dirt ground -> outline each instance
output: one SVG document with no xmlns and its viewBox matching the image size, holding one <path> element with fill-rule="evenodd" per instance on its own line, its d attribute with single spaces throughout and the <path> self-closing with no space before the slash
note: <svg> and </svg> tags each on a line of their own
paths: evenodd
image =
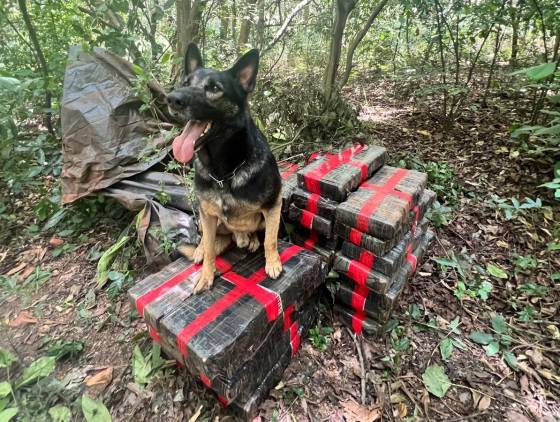
<svg viewBox="0 0 560 422">
<path fill-rule="evenodd" d="M 414 101 L 391 85 L 365 81 L 363 87 L 354 87 L 347 95 L 363 106 L 361 116 L 371 131 L 388 149 L 393 163 L 414 160 L 447 164 L 454 175 L 452 181 L 458 188 L 449 224 L 435 229 L 437 236 L 428 254 L 401 297 L 394 315 L 396 326 L 384 339 L 363 339 L 363 370 L 353 337 L 333 313 L 326 295 L 320 325 L 332 328 L 325 351 L 314 347 L 307 338 L 281 381 L 265 401 L 256 420 L 305 421 L 439 420 L 444 421 L 560 421 L 560 342 L 558 310 L 559 287 L 551 275 L 560 271 L 560 255 L 547 245 L 560 236 L 558 207 L 526 211 L 507 221 L 502 209 L 489 205 L 493 194 L 503 198 L 541 196 L 545 204 L 552 204 L 545 192 L 534 187 L 546 178 L 539 164 L 517 155 L 509 137 L 511 122 L 522 120 L 514 108 L 515 98 L 502 98 L 487 106 L 477 102 L 462 113 L 457 125 L 447 133 L 441 132 L 428 107 L 418 108 Z M 46 345 L 59 339 L 84 341 L 84 350 L 77 356 L 57 363 L 55 376 L 65 387 L 40 397 L 46 403 L 62 403 L 72 408 L 76 421 L 82 418 L 76 401 L 86 388 L 91 395 L 101 398 L 116 421 L 140 420 L 225 420 L 234 418 L 197 382 L 192 380 L 181 370 L 169 365 L 142 390 L 134 382 L 132 374 L 132 350 L 136 344 L 145 352 L 151 343 L 140 320 L 134 316 L 124 291 L 111 300 L 104 289 L 95 290 L 96 263 L 89 254 L 94 246 L 105 249 L 117 239 L 115 225 L 99 226 L 75 250 L 53 257 L 56 242 L 50 237 L 17 235 L 9 244 L 0 246 L 0 273 L 25 278 L 38 266 L 52 275 L 45 281 L 18 292 L 0 286 L 0 345 L 18 356 L 26 364 L 45 353 Z M 458 300 L 459 270 L 445 269 L 433 259 L 451 257 L 451 252 L 469 258 L 467 278 L 491 263 L 504 270 L 505 276 L 489 277 L 492 287 L 487 300 L 467 295 Z M 494 333 L 490 320 L 495 313 L 503 314 L 512 343 L 509 350 L 517 357 L 517 370 L 510 369 L 499 353 L 489 357 L 482 346 L 468 339 L 473 330 Z M 421 379 L 425 369 L 435 364 L 442 366 L 452 384 L 442 400 L 428 393 Z M 85 386 L 87 377 L 107 370 L 112 367 L 111 377 L 94 387 Z M 444 361 L 439 344 L 448 337 L 458 340 L 450 357 Z M 546 294 L 534 295 L 520 288 L 525 282 L 546 287 Z M 519 256 L 534 257 L 536 264 L 528 270 L 514 260 Z M 529 305 L 534 311 L 531 318 L 521 318 L 519 313 Z M 449 322 L 459 317 L 456 332 L 449 329 Z M 362 405 L 361 380 L 365 380 L 365 401 Z M 141 256 L 133 263 L 145 272 Z"/>
</svg>

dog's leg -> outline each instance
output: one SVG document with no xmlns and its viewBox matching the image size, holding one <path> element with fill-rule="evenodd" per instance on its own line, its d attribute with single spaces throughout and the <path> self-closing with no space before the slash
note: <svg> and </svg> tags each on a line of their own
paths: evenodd
<svg viewBox="0 0 560 422">
<path fill-rule="evenodd" d="M 242 232 L 233 232 L 233 236 L 236 243 L 237 247 L 242 248 L 247 248 L 250 242 L 250 238 L 248 233 Z"/>
<path fill-rule="evenodd" d="M 278 251 L 278 235 L 281 213 L 281 198 L 280 195 L 275 205 L 271 208 L 267 210 L 263 210 L 263 213 L 265 221 L 265 234 L 264 247 L 266 264 L 265 269 L 266 274 L 273 279 L 276 279 L 280 274 L 282 270 L 282 263 L 281 263 Z"/>
<path fill-rule="evenodd" d="M 249 243 L 247 247 L 250 252 L 254 252 L 258 249 L 260 245 L 260 241 L 258 237 L 257 232 L 254 232 L 249 235 Z"/>
<path fill-rule="evenodd" d="M 203 234 L 201 243 L 203 250 L 203 263 L 200 277 L 193 292 L 198 293 L 211 287 L 214 280 L 216 251 L 215 248 L 217 221 L 217 217 L 208 214 L 204 209 L 204 204 L 202 202 L 200 216 Z"/>
</svg>

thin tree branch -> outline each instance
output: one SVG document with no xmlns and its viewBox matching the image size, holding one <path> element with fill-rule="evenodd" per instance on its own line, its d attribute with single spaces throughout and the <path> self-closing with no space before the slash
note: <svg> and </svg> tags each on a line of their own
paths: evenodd
<svg viewBox="0 0 560 422">
<path fill-rule="evenodd" d="M 288 15 L 284 21 L 284 22 L 280 28 L 276 33 L 271 41 L 263 50 L 263 54 L 272 48 L 282 37 L 287 30 L 291 22 L 298 13 L 308 4 L 313 0 L 301 0 Z"/>
</svg>

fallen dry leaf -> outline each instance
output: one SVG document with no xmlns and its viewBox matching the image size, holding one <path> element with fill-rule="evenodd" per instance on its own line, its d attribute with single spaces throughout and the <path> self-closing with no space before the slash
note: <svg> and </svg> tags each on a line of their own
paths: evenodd
<svg viewBox="0 0 560 422">
<path fill-rule="evenodd" d="M 112 382 L 113 368 L 114 367 L 110 366 L 106 368 L 93 375 L 87 378 L 85 382 L 86 386 L 91 387 L 98 387 L 103 389 Z"/>
<path fill-rule="evenodd" d="M 28 277 L 35 271 L 35 267 L 33 265 L 29 265 L 21 274 L 21 279 L 25 280 Z"/>
<path fill-rule="evenodd" d="M 510 422 L 530 422 L 530 419 L 529 419 L 525 416 L 512 410 L 511 410 L 506 413 L 507 421 Z"/>
<path fill-rule="evenodd" d="M 349 400 L 341 402 L 345 417 L 347 422 L 372 422 L 378 420 L 380 417 L 380 413 L 378 408 L 369 409 L 352 400 Z"/>
<path fill-rule="evenodd" d="M 482 396 L 479 402 L 477 407 L 479 411 L 484 411 L 484 410 L 488 409 L 491 403 L 491 398 L 487 396 Z"/>
<path fill-rule="evenodd" d="M 26 267 L 27 263 L 23 262 L 21 262 L 21 263 L 9 270 L 6 274 L 7 276 L 11 276 L 17 273 Z"/>
<path fill-rule="evenodd" d="M 61 246 L 64 242 L 65 241 L 61 238 L 54 236 L 50 238 L 48 242 L 51 246 L 56 247 Z"/>
<path fill-rule="evenodd" d="M 8 324 L 10 327 L 15 328 L 23 327 L 30 324 L 34 324 L 37 323 L 37 319 L 28 311 L 22 311 L 15 319 L 11 320 Z"/>
</svg>

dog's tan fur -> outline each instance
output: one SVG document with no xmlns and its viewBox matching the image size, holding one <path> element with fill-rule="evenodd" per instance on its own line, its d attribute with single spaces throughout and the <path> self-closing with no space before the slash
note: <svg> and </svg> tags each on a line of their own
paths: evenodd
<svg viewBox="0 0 560 422">
<path fill-rule="evenodd" d="M 271 209 L 262 209 L 246 203 L 237 203 L 235 209 L 228 209 L 228 214 L 224 213 L 222 200 L 217 198 L 200 199 L 200 218 L 202 238 L 196 249 L 185 249 L 181 252 L 188 256 L 198 263 L 203 262 L 201 274 L 195 288 L 195 293 L 210 288 L 214 282 L 216 256 L 223 252 L 230 245 L 232 238 L 239 247 L 246 247 L 251 251 L 255 251 L 260 245 L 256 232 L 264 228 L 265 232 L 264 246 L 265 258 L 265 271 L 268 276 L 275 279 L 279 276 L 282 270 L 282 266 L 278 252 L 277 243 L 281 211 L 281 194 Z"/>
</svg>

